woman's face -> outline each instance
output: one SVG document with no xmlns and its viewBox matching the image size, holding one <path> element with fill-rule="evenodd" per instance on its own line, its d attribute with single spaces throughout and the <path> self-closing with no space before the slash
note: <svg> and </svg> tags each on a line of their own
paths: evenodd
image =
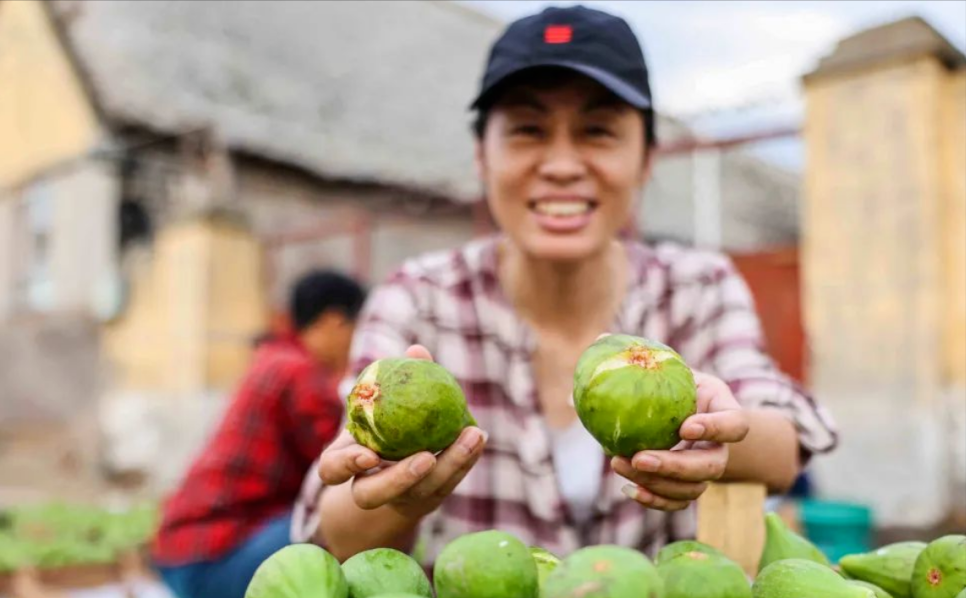
<svg viewBox="0 0 966 598">
<path fill-rule="evenodd" d="M 643 118 L 641 113 L 589 78 L 572 74 L 550 85 L 519 84 L 507 89 L 491 109 L 483 137 L 477 147 L 477 164 L 495 220 L 508 237 L 533 258 L 554 261 L 582 260 L 603 250 L 627 222 L 634 203 L 647 177 Z"/>
</svg>

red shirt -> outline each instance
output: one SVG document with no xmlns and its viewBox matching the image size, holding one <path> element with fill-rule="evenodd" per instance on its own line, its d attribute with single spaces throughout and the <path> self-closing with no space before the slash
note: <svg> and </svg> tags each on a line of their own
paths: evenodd
<svg viewBox="0 0 966 598">
<path fill-rule="evenodd" d="M 338 434 L 344 407 L 337 394 L 337 378 L 317 365 L 298 341 L 293 339 L 275 339 L 265 343 L 256 352 L 253 362 L 219 425 L 197 457 L 180 486 L 165 503 L 160 527 L 152 547 L 153 558 L 159 565 L 170 566 L 217 559 L 238 546 L 266 521 L 291 509 L 306 473 L 322 450 Z"/>
</svg>

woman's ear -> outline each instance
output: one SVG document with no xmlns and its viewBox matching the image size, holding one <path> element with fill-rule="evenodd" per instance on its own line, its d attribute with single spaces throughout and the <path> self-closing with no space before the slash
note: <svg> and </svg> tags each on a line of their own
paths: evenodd
<svg viewBox="0 0 966 598">
<path fill-rule="evenodd" d="M 649 146 L 645 148 L 645 153 L 642 168 L 640 175 L 640 183 L 639 187 L 644 188 L 649 182 L 653 172 L 653 167 L 655 160 L 654 156 L 655 152 L 655 146 Z"/>
<path fill-rule="evenodd" d="M 486 173 L 486 167 L 485 152 L 482 139 L 478 137 L 475 141 L 474 146 L 474 163 L 478 178 L 482 184 L 485 181 Z"/>
</svg>

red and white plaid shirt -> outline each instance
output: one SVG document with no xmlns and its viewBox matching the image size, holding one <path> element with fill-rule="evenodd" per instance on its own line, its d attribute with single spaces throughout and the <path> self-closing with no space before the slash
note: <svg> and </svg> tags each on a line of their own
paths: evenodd
<svg viewBox="0 0 966 598">
<path fill-rule="evenodd" d="M 569 515 L 557 483 L 550 432 L 538 406 L 531 356 L 536 338 L 509 303 L 497 280 L 497 238 L 486 238 L 453 251 L 437 253 L 409 261 L 384 284 L 373 291 L 361 317 L 354 342 L 351 371 L 357 373 L 375 359 L 401 355 L 410 344 L 420 343 L 459 380 L 478 424 L 489 433 L 489 441 L 478 463 L 438 510 L 421 522 L 420 535 L 427 545 L 425 566 L 430 566 L 443 546 L 461 534 L 497 527 L 515 534 L 528 544 L 537 544 L 563 556 L 587 544 L 617 544 L 637 548 L 652 556 L 668 541 L 695 537 L 694 508 L 672 514 L 645 509 L 619 492 L 627 482 L 607 467 L 593 517 L 587 525 L 579 528 Z M 627 295 L 610 331 L 633 334 L 659 340 L 675 348 L 691 366 L 724 379 L 745 407 L 778 409 L 794 422 L 804 454 L 828 452 L 838 443 L 833 423 L 825 411 L 793 381 L 779 371 L 764 350 L 762 329 L 747 285 L 724 255 L 667 244 L 652 247 L 630 241 L 626 246 L 631 270 Z M 294 512 L 293 541 L 309 541 L 319 522 L 316 506 L 322 486 L 313 468 L 308 475 Z"/>
</svg>

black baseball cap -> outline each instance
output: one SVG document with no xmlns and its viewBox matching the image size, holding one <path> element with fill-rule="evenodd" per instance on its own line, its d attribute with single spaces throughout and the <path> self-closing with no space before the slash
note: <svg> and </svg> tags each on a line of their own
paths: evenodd
<svg viewBox="0 0 966 598">
<path fill-rule="evenodd" d="M 567 7 L 550 7 L 537 14 L 520 19 L 510 24 L 491 49 L 479 91 L 471 106 L 474 110 L 486 106 L 495 91 L 510 77 L 530 69 L 542 67 L 555 67 L 573 70 L 594 80 L 634 107 L 652 115 L 653 108 L 648 70 L 641 46 L 631 28 L 624 19 L 601 11 L 581 6 Z"/>
</svg>

